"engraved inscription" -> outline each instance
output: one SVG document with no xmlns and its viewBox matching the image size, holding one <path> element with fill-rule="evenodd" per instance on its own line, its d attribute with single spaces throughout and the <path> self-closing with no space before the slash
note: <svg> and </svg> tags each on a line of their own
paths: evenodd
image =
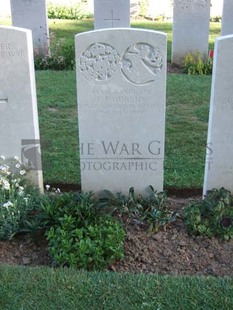
<svg viewBox="0 0 233 310">
<path fill-rule="evenodd" d="M 120 57 L 118 53 L 114 48 L 107 44 L 103 43 L 95 43 L 86 49 L 84 53 L 80 56 L 80 69 L 83 74 L 90 82 L 94 82 L 99 83 L 109 80 L 119 67 Z"/>
<path fill-rule="evenodd" d="M 140 116 L 140 117 L 146 113 L 153 111 L 159 111 L 163 110 L 163 106 L 158 102 L 150 103 L 151 93 L 150 88 L 138 89 L 126 89 L 113 90 L 110 88 L 104 89 L 100 89 L 96 88 L 92 91 L 93 99 L 90 103 L 79 104 L 79 109 L 83 111 L 93 111 L 109 116 L 109 117 L 120 116 L 124 118 L 127 118 L 131 116 Z"/>
<path fill-rule="evenodd" d="M 21 49 L 17 49 L 17 47 L 12 43 L 0 43 L 0 58 L 8 59 L 19 58 L 24 58 L 25 56 L 24 51 Z"/>
<path fill-rule="evenodd" d="M 155 48 L 151 45 L 144 43 L 136 43 L 128 48 L 123 56 L 122 61 L 122 72 L 126 79 L 135 84 L 144 85 L 142 84 L 147 84 L 154 81 L 156 77 L 156 74 L 158 74 L 163 66 L 163 60 L 162 55 L 159 49 Z"/>
</svg>

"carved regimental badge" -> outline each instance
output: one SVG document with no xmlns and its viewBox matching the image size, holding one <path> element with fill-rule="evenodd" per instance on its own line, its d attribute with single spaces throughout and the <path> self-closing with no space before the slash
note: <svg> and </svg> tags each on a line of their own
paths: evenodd
<svg viewBox="0 0 233 310">
<path fill-rule="evenodd" d="M 163 65 L 163 60 L 161 52 L 157 49 L 151 45 L 144 43 L 136 43 L 129 47 L 126 51 L 122 58 L 122 72 L 126 79 L 135 84 L 144 85 L 142 84 L 147 84 L 154 81 L 156 75 L 160 72 Z"/>
<path fill-rule="evenodd" d="M 156 76 L 161 70 L 163 66 L 163 59 L 160 50 L 147 43 L 136 43 L 127 48 L 127 49 L 121 58 L 116 49 L 109 45 L 104 43 L 95 43 L 86 49 L 80 57 L 80 70 L 87 80 L 93 83 L 104 83 L 112 77 L 117 70 L 121 70 L 124 77 L 131 83 L 139 85 L 149 84 L 155 80 Z"/>
<path fill-rule="evenodd" d="M 84 53 L 80 56 L 80 69 L 85 77 L 91 82 L 98 83 L 104 82 L 111 78 L 118 68 L 119 67 L 120 57 L 118 53 L 114 48 L 107 44 L 101 43 L 95 43 L 86 49 Z"/>
</svg>

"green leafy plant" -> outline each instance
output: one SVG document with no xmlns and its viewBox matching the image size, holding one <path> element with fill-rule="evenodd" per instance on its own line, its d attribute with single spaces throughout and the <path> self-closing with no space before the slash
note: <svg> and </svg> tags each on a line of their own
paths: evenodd
<svg viewBox="0 0 233 310">
<path fill-rule="evenodd" d="M 210 18 L 210 21 L 213 22 L 221 22 L 222 18 L 221 16 L 214 16 Z"/>
<path fill-rule="evenodd" d="M 87 2 L 83 1 L 80 3 L 69 5 L 53 4 L 55 3 L 48 2 L 47 8 L 48 14 L 48 18 L 55 19 L 74 19 L 78 20 L 82 19 L 93 18 L 93 13 L 92 13 L 88 11 Z"/>
<path fill-rule="evenodd" d="M 103 218 L 96 221 L 91 224 L 80 227 L 77 222 L 77 218 L 65 214 L 61 220 L 60 225 L 56 225 L 47 232 L 47 237 L 49 246 L 49 250 L 53 258 L 55 263 L 63 266 L 66 265 L 78 268 L 83 268 L 87 270 L 96 270 L 103 269 L 116 260 L 123 258 L 123 251 L 124 231 L 119 222 L 117 222 L 112 219 Z"/>
<path fill-rule="evenodd" d="M 36 215 L 33 220 L 41 229 L 45 229 L 48 242 L 49 251 L 56 265 L 65 265 L 89 270 L 105 268 L 114 261 L 123 257 L 123 246 L 125 233 L 120 223 L 105 213 L 100 212 L 101 209 L 97 199 L 94 197 L 93 193 L 67 193 L 58 195 L 54 194 L 47 195 L 41 205 L 40 211 Z M 31 224 L 33 228 L 33 222 Z"/>
<path fill-rule="evenodd" d="M 207 60 L 203 59 L 202 55 L 199 53 L 194 54 L 188 53 L 185 57 L 183 61 L 184 72 L 190 75 L 211 75 L 212 73 L 213 62 L 213 58 L 209 57 Z"/>
<path fill-rule="evenodd" d="M 11 158 L 6 158 L 2 155 L 0 158 L 0 239 L 11 239 L 15 234 L 19 232 L 22 224 L 33 209 L 38 201 L 36 200 L 40 195 L 39 190 L 29 184 L 25 177 L 27 173 L 27 169 L 22 165 L 17 157 Z"/>
<path fill-rule="evenodd" d="M 154 190 L 152 186 L 151 187 L 151 193 L 150 197 L 146 200 L 146 203 L 143 211 L 142 220 L 146 219 L 149 224 L 149 232 L 158 232 L 161 228 L 165 228 L 168 225 L 176 220 L 177 211 L 170 211 L 167 206 L 166 203 L 166 194 L 163 192 L 158 193 Z"/>
<path fill-rule="evenodd" d="M 105 191 L 102 195 L 100 200 L 103 206 L 137 220 L 140 221 L 146 221 L 149 225 L 149 232 L 152 233 L 158 232 L 160 229 L 165 228 L 165 226 L 176 220 L 176 213 L 169 210 L 166 204 L 166 194 L 163 192 L 159 192 L 155 191 L 153 187 L 149 185 L 149 192 L 147 197 L 137 196 L 135 194 L 134 187 L 130 188 L 128 196 L 118 193 L 117 196 L 113 195 L 111 192 Z"/>
<path fill-rule="evenodd" d="M 64 193 L 60 194 L 60 192 L 55 191 L 53 192 L 47 192 L 41 197 L 40 202 L 36 210 L 27 216 L 27 218 L 23 221 L 21 230 L 19 231 L 24 232 L 35 233 L 40 230 L 45 231 L 56 225 L 60 225 L 60 219 L 67 215 L 74 217 L 77 217 L 80 221 L 80 226 L 87 218 L 90 222 L 95 219 L 96 209 L 92 201 L 93 193 L 87 193 L 85 194 L 72 192 L 68 193 Z"/>
<path fill-rule="evenodd" d="M 185 208 L 184 213 L 184 217 L 187 228 L 190 233 L 196 235 L 207 235 L 208 237 L 217 236 L 228 240 L 233 237 L 233 197 L 229 190 L 222 188 L 220 189 L 214 189 L 208 192 L 204 200 L 192 203 Z"/>
</svg>

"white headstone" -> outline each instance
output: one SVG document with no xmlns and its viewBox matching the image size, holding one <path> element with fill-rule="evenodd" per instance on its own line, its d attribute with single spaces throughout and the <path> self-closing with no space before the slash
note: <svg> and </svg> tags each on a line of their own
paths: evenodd
<svg viewBox="0 0 233 310">
<path fill-rule="evenodd" d="M 16 27 L 20 27 L 32 30 L 34 50 L 35 57 L 39 56 L 42 57 L 49 54 L 49 34 L 47 17 L 47 13 L 46 0 L 11 0 L 12 25 Z"/>
<path fill-rule="evenodd" d="M 126 27 L 130 27 L 130 0 L 94 0 L 94 29 L 113 28 Z"/>
<path fill-rule="evenodd" d="M 226 35 L 233 34 L 233 1 L 231 0 L 224 0 L 223 5 L 222 23 L 221 35 L 223 36 Z"/>
<path fill-rule="evenodd" d="M 210 0 L 174 0 L 173 19 L 173 27 L 172 50 L 172 62 L 178 64 L 182 64 L 184 58 L 189 52 L 194 54 L 198 52 L 201 56 L 206 57 L 208 56 L 208 40 L 209 32 L 210 10 Z"/>
<path fill-rule="evenodd" d="M 233 193 L 233 133 L 232 129 L 233 119 L 233 44 L 233 35 L 220 37 L 216 41 L 215 46 L 211 96 L 209 120 L 208 132 L 207 149 L 204 186 L 204 196 L 207 190 L 224 187 Z"/>
<path fill-rule="evenodd" d="M 0 154 L 8 158 L 16 156 L 22 159 L 23 164 L 29 164 L 32 169 L 31 174 L 32 181 L 43 190 L 43 184 L 41 163 L 38 119 L 36 93 L 33 55 L 32 36 L 30 30 L 13 27 L 7 27 L 1 26 L 0 29 L 0 133 Z"/>
<path fill-rule="evenodd" d="M 127 193 L 130 187 L 134 187 L 137 192 L 142 193 L 148 185 L 152 185 L 156 190 L 163 191 L 163 171 L 164 149 L 165 115 L 166 87 L 166 34 L 153 31 L 130 29 L 107 29 L 94 31 L 76 35 L 77 92 L 78 98 L 79 139 L 80 147 L 81 183 L 83 191 L 108 189 L 114 192 L 119 192 Z"/>
</svg>

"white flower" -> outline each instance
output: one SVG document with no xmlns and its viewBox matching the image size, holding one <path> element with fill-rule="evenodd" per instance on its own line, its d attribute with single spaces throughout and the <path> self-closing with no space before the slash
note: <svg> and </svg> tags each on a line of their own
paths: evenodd
<svg viewBox="0 0 233 310">
<path fill-rule="evenodd" d="M 6 165 L 2 165 L 4 166 L 0 166 L 0 170 L 4 173 L 7 173 L 9 169 L 10 168 Z"/>
<path fill-rule="evenodd" d="M 5 160 L 6 158 L 3 154 L 2 156 L 1 154 L 0 159 Z"/>
<path fill-rule="evenodd" d="M 27 205 L 28 202 L 28 199 L 30 198 L 26 197 L 22 199 L 24 199 Z"/>
<path fill-rule="evenodd" d="M 18 156 L 14 156 L 14 159 L 18 161 L 19 161 L 19 157 Z"/>
<path fill-rule="evenodd" d="M 16 168 L 20 168 L 21 166 L 18 162 L 15 166 Z"/>
<path fill-rule="evenodd" d="M 10 184 L 7 180 L 3 180 L 2 184 L 3 182 L 3 188 L 7 190 L 10 190 Z"/>
<path fill-rule="evenodd" d="M 21 170 L 20 173 L 20 175 L 22 175 L 26 174 L 26 171 L 25 170 Z"/>
<path fill-rule="evenodd" d="M 18 192 L 21 197 L 24 193 L 24 188 L 21 186 L 19 186 L 19 192 Z"/>
<path fill-rule="evenodd" d="M 55 192 L 56 193 L 60 194 L 61 192 L 61 191 L 58 187 Z"/>
<path fill-rule="evenodd" d="M 47 185 L 45 186 L 47 191 L 49 191 L 50 187 L 50 185 Z"/>
<path fill-rule="evenodd" d="M 14 205 L 13 204 L 11 201 L 7 201 L 9 202 L 3 204 L 3 207 L 7 208 Z"/>
</svg>

